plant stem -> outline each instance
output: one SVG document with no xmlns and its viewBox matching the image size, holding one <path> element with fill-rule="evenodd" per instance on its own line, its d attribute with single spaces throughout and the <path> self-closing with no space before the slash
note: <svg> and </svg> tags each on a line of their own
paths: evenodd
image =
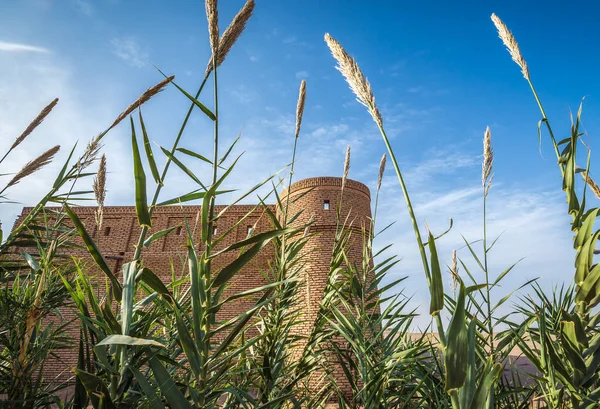
<svg viewBox="0 0 600 409">
<path fill-rule="evenodd" d="M 377 124 L 391 159 L 399 181 L 407 206 L 412 225 L 414 231 L 427 281 L 428 286 L 431 287 L 431 275 L 428 262 L 413 207 L 403 177 L 386 133 L 382 126 Z M 434 316 L 436 323 L 440 344 L 442 348 L 446 348 L 446 340 L 444 328 L 441 319 L 440 314 L 436 313 Z"/>
<path fill-rule="evenodd" d="M 493 330 L 494 330 L 491 306 L 491 300 L 488 263 L 488 259 L 487 255 L 488 251 L 487 244 L 487 194 L 489 185 L 485 184 L 490 182 L 486 180 L 483 185 L 483 239 L 484 261 L 484 267 L 486 286 L 486 303 L 487 307 L 488 341 L 491 355 L 495 362 L 494 354 L 495 355 Z M 492 383 L 487 399 L 487 409 L 493 409 L 495 405 L 494 402 L 495 388 Z"/>
</svg>

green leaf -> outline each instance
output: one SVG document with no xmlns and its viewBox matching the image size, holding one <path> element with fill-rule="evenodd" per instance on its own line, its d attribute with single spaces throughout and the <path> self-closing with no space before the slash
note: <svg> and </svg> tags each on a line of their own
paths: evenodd
<svg viewBox="0 0 600 409">
<path fill-rule="evenodd" d="M 190 364 L 190 367 L 196 376 L 199 376 L 201 372 L 200 356 L 196 345 L 182 317 L 178 307 L 174 305 L 174 310 L 179 340 L 186 356 Z"/>
<path fill-rule="evenodd" d="M 110 409 L 117 409 L 112 402 L 108 389 L 102 380 L 96 376 L 80 369 L 75 369 L 74 371 L 78 378 L 84 386 L 87 392 L 89 398 L 92 404 L 95 409 L 105 408 Z"/>
<path fill-rule="evenodd" d="M 248 250 L 243 253 L 238 257 L 231 263 L 222 269 L 217 275 L 214 280 L 212 285 L 215 287 L 218 287 L 226 283 L 249 262 L 260 252 L 260 250 L 271 240 L 269 239 L 256 244 Z"/>
<path fill-rule="evenodd" d="M 121 301 L 122 293 L 122 287 L 108 266 L 104 258 L 98 249 L 95 243 L 91 238 L 86 230 L 84 225 L 76 214 L 67 204 L 64 204 L 65 211 L 75 226 L 80 236 L 83 240 L 89 253 L 96 263 L 109 279 L 113 288 L 113 295 L 117 301 Z"/>
<path fill-rule="evenodd" d="M 227 247 L 213 254 L 211 254 L 211 258 L 217 257 L 218 255 L 250 245 L 259 242 L 268 241 L 276 237 L 286 234 L 292 235 L 299 232 L 303 230 L 303 228 L 299 228 L 295 229 L 291 228 L 285 228 L 287 229 L 274 230 L 262 233 L 257 234 L 246 239 L 242 240 Z"/>
<path fill-rule="evenodd" d="M 77 144 L 78 143 L 75 143 L 68 157 L 53 184 L 53 189 L 58 189 L 65 181 L 64 176 L 65 174 Z"/>
<path fill-rule="evenodd" d="M 216 116 L 204 105 L 195 98 L 188 93 L 174 82 L 170 82 L 187 97 L 199 108 L 212 120 L 214 121 L 216 120 Z"/>
<path fill-rule="evenodd" d="M 502 371 L 502 365 L 498 363 L 491 365 L 488 362 L 484 370 L 485 377 L 480 381 L 475 396 L 470 406 L 470 409 L 477 409 L 484 408 L 492 387 L 496 382 Z"/>
<path fill-rule="evenodd" d="M 449 327 L 447 338 L 447 347 L 444 355 L 446 368 L 445 389 L 448 392 L 461 388 L 465 382 L 467 373 L 468 345 L 468 332 L 466 322 L 466 313 L 465 308 L 466 290 L 463 282 L 459 278 L 460 288 L 456 305 Z"/>
<path fill-rule="evenodd" d="M 149 286 L 153 290 L 159 294 L 167 297 L 168 298 L 173 299 L 169 291 L 164 284 L 150 269 L 146 268 L 142 268 L 138 274 L 138 278 Z"/>
<path fill-rule="evenodd" d="M 206 191 L 201 191 L 198 189 L 184 195 L 162 202 L 156 206 L 164 206 L 174 204 L 178 204 L 187 202 L 198 199 L 202 199 L 206 196 Z M 233 192 L 235 190 L 222 190 L 224 191 L 219 191 L 214 194 L 217 195 Z"/>
<path fill-rule="evenodd" d="M 144 394 L 149 400 L 151 404 L 153 409 L 164 409 L 165 407 L 156 394 L 156 390 L 150 383 L 142 373 L 134 366 L 128 365 L 127 367 L 134 375 Z"/>
<path fill-rule="evenodd" d="M 134 170 L 135 186 L 135 194 L 136 212 L 138 219 L 139 226 L 144 226 L 151 227 L 151 219 L 148 211 L 146 189 L 146 179 L 138 147 L 133 120 L 130 115 L 130 119 L 132 134 L 132 145 Z"/>
<path fill-rule="evenodd" d="M 428 240 L 431 262 L 431 274 L 430 291 L 431 295 L 430 308 L 430 313 L 432 316 L 437 314 L 444 308 L 444 293 L 442 275 L 438 256 L 434 237 L 430 231 Z"/>
<path fill-rule="evenodd" d="M 153 234 L 144 241 L 143 244 L 144 247 L 148 247 L 155 241 L 165 236 L 178 227 L 174 226 L 169 228 L 165 229 Z"/>
<path fill-rule="evenodd" d="M 22 255 L 25 259 L 27 263 L 34 272 L 38 272 L 41 268 L 36 260 L 28 253 L 24 251 L 20 253 L 22 254 Z"/>
<path fill-rule="evenodd" d="M 140 346 L 154 346 L 158 347 L 165 348 L 165 345 L 152 339 L 148 339 L 138 338 L 126 335 L 117 334 L 113 334 L 108 336 L 98 343 L 97 342 L 96 346 L 110 345 L 117 345 Z"/>
<path fill-rule="evenodd" d="M 151 145 L 142 116 L 141 107 L 139 107 L 138 110 L 140 123 L 141 125 L 143 137 L 144 147 L 146 155 L 153 177 L 155 181 L 158 185 L 163 186 L 163 183 L 160 177 L 151 146 Z"/>
<path fill-rule="evenodd" d="M 155 356 L 149 360 L 149 364 L 159 385 L 160 391 L 172 408 L 183 409 L 192 409 L 191 405 L 186 399 L 182 392 L 178 388 L 175 382 L 158 358 Z"/>
<path fill-rule="evenodd" d="M 239 140 L 241 135 L 238 135 L 238 136 L 234 141 L 229 147 L 223 156 L 219 159 L 218 164 L 219 165 L 221 165 L 227 158 L 231 152 L 233 148 L 237 143 Z"/>
<path fill-rule="evenodd" d="M 165 155 L 179 167 L 185 173 L 195 182 L 202 187 L 205 191 L 207 190 L 204 184 L 198 179 L 194 173 L 190 170 L 169 151 L 162 147 L 161 148 L 161 149 Z"/>
<path fill-rule="evenodd" d="M 123 293 L 123 299 L 121 305 L 121 318 L 122 334 L 128 336 L 133 313 L 133 307 L 135 292 L 135 281 L 137 266 L 137 261 L 133 261 L 123 265 L 123 280 L 124 284 Z"/>
<path fill-rule="evenodd" d="M 212 161 L 201 155 L 197 153 L 187 149 L 183 148 L 177 148 L 176 150 L 185 154 L 189 156 L 191 156 L 206 162 L 212 165 Z"/>
</svg>

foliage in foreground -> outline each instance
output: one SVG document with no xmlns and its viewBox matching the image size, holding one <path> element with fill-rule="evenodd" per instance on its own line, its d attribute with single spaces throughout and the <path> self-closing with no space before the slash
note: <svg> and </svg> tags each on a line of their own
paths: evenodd
<svg viewBox="0 0 600 409">
<path fill-rule="evenodd" d="M 408 300 L 396 288 L 404 279 L 387 283 L 386 274 L 397 264 L 396 258 L 385 256 L 387 248 L 373 254 L 376 224 L 357 226 L 337 209 L 338 220 L 327 284 L 310 334 L 297 331 L 303 318 L 301 300 L 307 244 L 314 239 L 310 223 L 298 224 L 300 213 L 289 214 L 290 196 L 280 198 L 274 175 L 235 199 L 232 206 L 267 185 L 269 193 L 231 229 L 216 237 L 212 229 L 227 209 L 217 212 L 214 201 L 227 190 L 227 182 L 241 157 L 230 157 L 236 142 L 222 150 L 219 135 L 218 70 L 255 9 L 253 0 L 249 0 L 220 37 L 215 0 L 206 3 L 212 53 L 201 85 L 194 95 L 182 89 L 169 77 L 149 89 L 86 147 L 79 159 L 73 161 L 74 147 L 49 192 L 1 244 L 0 280 L 0 391 L 5 407 L 42 407 L 53 402 L 63 407 L 126 408 L 262 408 L 321 407 L 332 401 L 342 408 L 526 408 L 533 399 L 541 408 L 595 408 L 600 397 L 600 315 L 595 308 L 600 302 L 600 267 L 593 262 L 600 231 L 593 228 L 600 209 L 585 207 L 588 187 L 600 197 L 600 190 L 591 179 L 589 150 L 584 167 L 577 167 L 578 147 L 581 142 L 581 108 L 574 119 L 569 137 L 556 140 L 513 35 L 494 14 L 491 19 L 533 91 L 551 140 L 563 180 L 576 250 L 574 285 L 549 296 L 535 284 L 529 287 L 535 295 L 523 298 L 512 314 L 500 316 L 501 307 L 511 298 L 512 292 L 494 301 L 496 289 L 514 265 L 494 276 L 487 265 L 495 241 L 488 245 L 485 204 L 491 185 L 493 156 L 489 128 L 485 134 L 482 179 L 483 229 L 482 249 L 465 238 L 465 248 L 485 277 L 483 282 L 454 254 L 450 271 L 456 286 L 454 292 L 445 289 L 437 243 L 445 236 L 428 231 L 424 241 L 402 173 L 387 136 L 371 87 L 355 61 L 331 35 L 324 38 L 356 98 L 366 106 L 380 132 L 406 201 L 431 298 L 430 311 L 436 332 L 413 338 L 408 331 L 416 312 L 408 310 Z M 136 213 L 141 230 L 133 258 L 123 265 L 121 275 L 111 271 L 88 226 L 84 226 L 73 207 L 92 192 L 74 190 L 75 183 L 95 174 L 85 170 L 98 159 L 102 137 L 128 117 L 131 134 Z M 165 284 L 144 260 L 144 251 L 151 243 L 171 233 L 177 226 L 161 231 L 152 230 L 152 215 L 157 207 L 198 201 L 203 205 L 196 218 L 185 218 L 182 228 L 187 238 L 185 260 L 171 265 L 171 280 Z M 167 85 L 175 86 L 191 104 L 170 149 L 159 147 L 167 160 L 159 173 L 140 106 Z M 45 361 L 65 348 L 78 348 L 74 396 L 62 403 L 55 394 L 63 385 L 41 378 Z M 267 284 L 241 293 L 229 293 L 228 286 L 238 272 L 269 245 L 275 254 L 264 274 Z M 212 156 L 184 148 L 181 139 L 194 111 L 214 126 Z M 168 200 L 158 201 L 171 165 L 178 166 L 198 187 Z M 254 212 L 264 213 L 272 228 L 225 246 L 221 244 Z M 5 191 L 51 161 L 58 150 L 56 146 L 23 167 L 0 192 L 1 199 L 7 200 Z M 97 228 L 101 226 L 105 191 L 106 159 L 102 157 L 92 190 L 98 203 Z M 302 81 L 296 113 L 295 141 L 287 187 L 291 186 L 306 94 L 306 83 Z M 76 310 L 81 336 L 77 346 L 62 334 L 69 322 L 59 318 L 66 307 Z M 538 371 L 524 376 L 506 362 L 516 345 Z M 75 245 L 74 235 L 78 235 L 94 263 L 93 267 L 64 256 Z M 0 163 L 37 127 L 57 103 L 55 99 L 17 139 Z M 218 313 L 244 298 L 252 307 L 226 320 Z M 210 108 L 200 101 L 207 80 L 213 79 L 213 104 Z M 350 244 L 361 241 L 363 250 L 359 261 L 349 255 Z M 215 260 L 227 253 L 237 254 L 230 263 L 217 269 Z M 205 165 L 213 176 L 207 181 L 200 180 L 195 169 Z M 90 273 L 99 272 L 106 283 L 106 293 L 97 294 L 99 279 Z M 375 213 L 385 161 L 381 162 Z M 346 156 L 343 180 L 347 178 L 350 155 Z M 264 203 L 277 202 L 278 215 Z M 582 177 L 584 189 L 576 187 L 578 172 Z M 61 205 L 60 210 L 46 208 L 51 203 Z M 148 185 L 154 185 L 154 194 L 148 196 Z M 200 244 L 193 241 L 199 227 Z M 332 376 L 341 367 L 343 376 Z"/>
</svg>

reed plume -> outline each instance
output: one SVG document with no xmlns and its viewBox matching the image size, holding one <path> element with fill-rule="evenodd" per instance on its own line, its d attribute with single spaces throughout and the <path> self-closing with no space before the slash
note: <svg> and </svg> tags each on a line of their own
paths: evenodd
<svg viewBox="0 0 600 409">
<path fill-rule="evenodd" d="M 34 173 L 46 165 L 51 162 L 55 154 L 59 151 L 60 147 L 61 146 L 57 145 L 42 154 L 33 160 L 27 163 L 11 180 L 3 190 L 15 185 L 21 181 L 24 178 Z"/>
<path fill-rule="evenodd" d="M 298 101 L 297 103 L 296 118 L 295 137 L 298 138 L 301 126 L 302 119 L 304 110 L 306 95 L 306 81 L 302 80 L 300 88 Z"/>
<path fill-rule="evenodd" d="M 591 177 L 587 172 L 582 172 L 580 173 L 582 177 L 597 198 L 600 199 L 600 188 Z"/>
<path fill-rule="evenodd" d="M 310 226 L 314 223 L 315 219 L 315 214 L 313 213 L 309 219 L 304 229 L 303 236 L 303 238 L 307 237 L 307 236 L 309 232 Z"/>
<path fill-rule="evenodd" d="M 493 22 L 497 29 L 500 40 L 501 39 L 508 50 L 513 60 L 521 69 L 523 75 L 526 80 L 530 80 L 529 70 L 527 64 L 522 55 L 518 44 L 514 36 L 501 19 L 494 13 L 490 16 Z"/>
<path fill-rule="evenodd" d="M 482 165 L 482 186 L 484 187 L 486 196 L 492 181 L 494 175 L 491 175 L 493 164 L 494 158 L 493 149 L 491 145 L 491 133 L 488 125 L 484 134 L 484 139 L 483 141 L 484 149 Z"/>
<path fill-rule="evenodd" d="M 97 175 L 93 182 L 93 189 L 94 193 L 98 206 L 96 213 L 96 222 L 99 231 L 101 228 L 103 217 L 103 209 L 105 200 L 106 192 L 106 156 L 102 154 L 100 161 L 98 170 Z"/>
<path fill-rule="evenodd" d="M 343 75 L 357 99 L 357 101 L 367 107 L 370 114 L 379 127 L 383 127 L 383 123 L 381 115 L 376 105 L 374 96 L 370 84 L 363 74 L 355 60 L 348 54 L 338 41 L 326 33 L 325 36 L 325 41 L 330 49 L 331 53 L 338 63 L 336 68 Z"/>
<path fill-rule="evenodd" d="M 350 165 L 350 157 L 351 149 L 350 145 L 348 145 L 345 156 L 344 167 L 343 175 L 342 180 L 341 189 L 343 192 L 346 183 L 349 171 Z"/>
<path fill-rule="evenodd" d="M 213 55 L 216 56 L 218 55 L 219 38 L 218 15 L 217 0 L 205 0 L 205 6 L 208 23 L 209 38 L 212 51 Z"/>
<path fill-rule="evenodd" d="M 456 250 L 453 250 L 452 255 L 452 260 L 450 270 L 451 277 L 452 281 L 452 286 L 454 292 L 458 286 L 459 280 L 458 269 L 457 258 L 457 254 Z"/>
<path fill-rule="evenodd" d="M 16 139 L 11 146 L 9 150 L 13 150 L 15 148 L 25 140 L 27 136 L 31 134 L 35 128 L 39 126 L 57 104 L 60 99 L 56 98 L 50 102 L 37 116 L 27 127 L 20 136 L 16 138 Z"/>
<path fill-rule="evenodd" d="M 149 88 L 134 102 L 130 105 L 118 116 L 110 127 L 109 127 L 107 131 L 113 128 L 118 125 L 121 121 L 131 114 L 134 110 L 144 104 L 154 96 L 163 90 L 165 86 L 169 84 L 175 77 L 174 76 L 170 76 L 161 81 L 155 85 Z"/>
<path fill-rule="evenodd" d="M 254 0 L 248 0 L 236 15 L 219 40 L 218 48 L 218 52 L 216 60 L 217 67 L 223 63 L 227 55 L 231 49 L 243 32 L 246 26 L 246 24 L 252 15 L 255 5 Z M 204 75 L 207 77 L 213 69 L 213 58 L 211 55 Z"/>
<path fill-rule="evenodd" d="M 381 187 L 383 176 L 385 171 L 386 161 L 387 155 L 384 153 L 381 159 L 379 169 L 378 179 L 377 186 L 377 190 L 379 191 Z"/>
</svg>

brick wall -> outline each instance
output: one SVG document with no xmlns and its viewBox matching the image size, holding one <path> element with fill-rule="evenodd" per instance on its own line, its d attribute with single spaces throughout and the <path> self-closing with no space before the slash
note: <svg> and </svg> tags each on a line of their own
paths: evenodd
<svg viewBox="0 0 600 409">
<path fill-rule="evenodd" d="M 336 209 L 340 204 L 341 178 L 331 177 L 318 177 L 298 181 L 291 186 L 289 215 L 303 211 L 294 224 L 299 225 L 306 223 L 313 215 L 315 220 L 310 232 L 319 232 L 318 236 L 306 246 L 307 260 L 302 294 L 306 307 L 305 322 L 299 329 L 307 334 L 315 317 L 327 278 L 337 224 Z M 104 207 L 104 219 L 101 230 L 97 231 L 94 215 L 97 207 L 76 207 L 76 212 L 98 245 L 116 276 L 120 277 L 122 264 L 132 259 L 140 232 L 134 207 L 128 206 Z M 180 256 L 185 255 L 186 232 L 183 227 L 156 241 L 144 250 L 142 262 L 165 282 L 171 281 L 171 263 L 179 275 L 186 274 L 186 266 L 182 265 Z M 361 259 L 362 247 L 360 231 L 363 225 L 368 226 L 371 215 L 369 190 L 364 184 L 351 180 L 347 180 L 341 204 L 341 215 L 349 215 L 353 223 L 351 229 L 357 232 L 348 255 L 358 263 Z M 255 226 L 255 234 L 271 229 L 270 222 L 261 209 L 251 205 L 237 205 L 229 208 L 216 223 L 216 237 L 231 229 L 245 214 L 250 214 L 233 232 L 217 246 L 217 250 L 247 237 L 249 227 Z M 200 251 L 200 226 L 197 220 L 201 206 L 168 206 L 156 208 L 153 214 L 151 234 L 173 226 L 181 226 L 186 219 L 193 233 L 194 241 Z M 273 254 L 273 248 L 266 246 L 256 258 L 234 277 L 228 292 L 232 294 L 266 284 L 260 271 L 266 269 Z M 53 378 L 62 372 L 65 379 L 70 375 L 69 368 L 75 366 L 77 361 L 77 349 L 61 352 L 60 358 L 49 361 L 44 369 L 46 378 Z M 221 318 L 229 318 L 248 309 L 253 300 L 240 299 L 221 312 Z M 73 250 L 72 255 L 87 259 L 90 273 L 99 277 L 97 291 L 100 297 L 104 289 L 104 279 L 84 250 Z M 212 264 L 216 270 L 230 263 L 237 256 L 237 252 L 230 252 L 217 257 Z M 79 327 L 76 320 L 69 330 L 75 340 L 79 338 Z M 24 208 L 16 223 L 20 222 L 32 209 Z M 70 310 L 64 312 L 66 318 L 74 318 Z M 225 206 L 216 206 L 216 212 L 223 210 Z M 276 206 L 271 204 L 271 211 L 277 211 Z M 288 195 L 286 190 L 281 198 Z"/>
</svg>

